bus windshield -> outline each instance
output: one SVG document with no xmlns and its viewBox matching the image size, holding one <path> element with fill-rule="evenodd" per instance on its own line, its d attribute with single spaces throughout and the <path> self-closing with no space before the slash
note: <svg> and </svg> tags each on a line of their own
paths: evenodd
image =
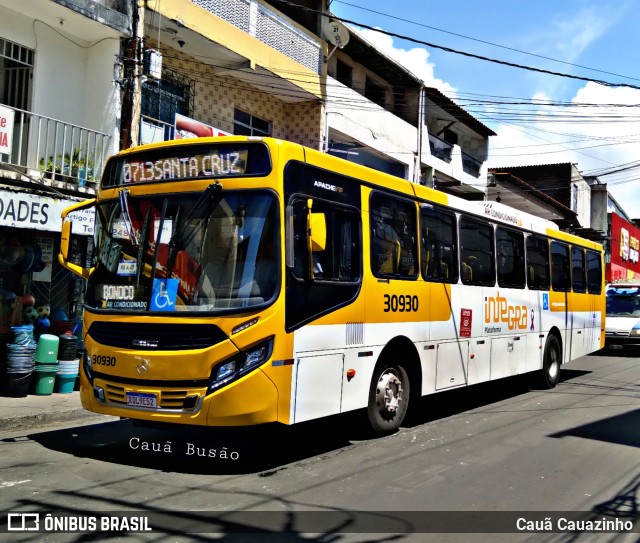
<svg viewBox="0 0 640 543">
<path fill-rule="evenodd" d="M 123 191 L 118 199 L 97 205 L 95 244 L 95 269 L 88 280 L 87 307 L 123 312 L 178 311 L 216 312 L 251 308 L 268 303 L 276 295 L 278 271 L 276 256 L 277 204 L 275 196 L 269 191 L 223 191 L 218 183 L 203 192 L 134 197 Z"/>
</svg>

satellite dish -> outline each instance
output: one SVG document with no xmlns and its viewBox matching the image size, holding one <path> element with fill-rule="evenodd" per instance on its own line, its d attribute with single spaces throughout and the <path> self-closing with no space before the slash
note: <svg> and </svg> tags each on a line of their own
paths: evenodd
<svg viewBox="0 0 640 543">
<path fill-rule="evenodd" d="M 349 41 L 350 35 L 346 26 L 340 22 L 335 20 L 326 22 L 323 28 L 326 40 L 338 48 L 342 49 Z"/>
</svg>

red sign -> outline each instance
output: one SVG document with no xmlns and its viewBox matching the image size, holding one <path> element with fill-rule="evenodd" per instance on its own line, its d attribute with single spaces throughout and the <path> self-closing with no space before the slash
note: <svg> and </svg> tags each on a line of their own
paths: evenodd
<svg viewBox="0 0 640 543">
<path fill-rule="evenodd" d="M 640 273 L 640 229 L 631 224 L 613 212 L 611 215 L 611 264 L 627 270 L 627 276 L 632 278 L 634 274 Z"/>
<path fill-rule="evenodd" d="M 472 309 L 461 309 L 460 326 L 460 330 L 459 337 L 471 337 L 472 319 Z"/>
<path fill-rule="evenodd" d="M 11 109 L 6 107 L 0 106 L 0 154 L 10 154 L 12 145 L 14 122 L 14 111 Z"/>
</svg>

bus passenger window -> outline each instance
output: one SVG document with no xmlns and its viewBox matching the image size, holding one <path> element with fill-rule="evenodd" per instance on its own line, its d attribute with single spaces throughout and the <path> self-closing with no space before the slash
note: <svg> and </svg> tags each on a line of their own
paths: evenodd
<svg viewBox="0 0 640 543">
<path fill-rule="evenodd" d="M 392 218 L 389 208 L 383 208 L 371 211 L 372 227 L 372 235 L 371 239 L 372 247 L 372 266 L 375 274 L 391 274 L 396 273 L 399 263 L 400 253 L 401 249 L 399 237 L 393 228 L 390 223 Z"/>
<path fill-rule="evenodd" d="M 456 218 L 454 214 L 429 205 L 421 206 L 420 226 L 422 247 L 421 270 L 424 278 L 431 281 L 458 282 L 458 272 L 456 242 Z"/>
<path fill-rule="evenodd" d="M 595 251 L 587 250 L 587 285 L 589 293 L 594 294 L 600 294 L 602 290 L 602 266 L 601 255 Z"/>
<path fill-rule="evenodd" d="M 569 247 L 566 245 L 552 240 L 551 245 L 551 260 L 552 268 L 551 272 L 552 284 L 553 291 L 567 292 L 571 290 L 570 260 L 569 259 Z"/>
<path fill-rule="evenodd" d="M 574 292 L 582 293 L 586 292 L 586 274 L 584 258 L 584 249 L 577 247 L 572 247 L 572 287 Z"/>
<path fill-rule="evenodd" d="M 498 284 L 501 287 L 516 288 L 524 288 L 525 284 L 524 243 L 524 236 L 522 233 L 501 227 L 497 227 L 496 232 L 497 256 L 497 266 Z"/>
<path fill-rule="evenodd" d="M 377 193 L 371 196 L 370 208 L 371 271 L 376 276 L 392 276 L 402 278 L 415 278 L 417 274 L 417 259 L 416 235 L 417 229 L 415 207 L 413 203 L 389 197 Z"/>
<path fill-rule="evenodd" d="M 463 284 L 489 286 L 495 286 L 494 245 L 494 230 L 491 224 L 464 216 L 460 220 L 460 256 L 461 260 L 460 271 Z"/>
<path fill-rule="evenodd" d="M 547 239 L 539 236 L 529 235 L 526 240 L 527 281 L 529 289 L 536 290 L 549 290 L 550 286 L 549 257 L 549 243 Z"/>
</svg>

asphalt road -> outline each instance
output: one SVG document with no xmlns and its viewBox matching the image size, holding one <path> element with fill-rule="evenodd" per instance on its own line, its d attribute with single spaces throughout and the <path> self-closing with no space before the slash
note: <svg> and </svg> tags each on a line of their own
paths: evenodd
<svg viewBox="0 0 640 543">
<path fill-rule="evenodd" d="M 640 353 L 628 352 L 584 357 L 563 370 L 561 383 L 552 391 L 531 390 L 527 379 L 518 378 L 439 394 L 423 400 L 408 425 L 391 437 L 369 440 L 359 434 L 355 420 L 336 418 L 290 428 L 275 426 L 238 430 L 166 430 L 135 427 L 130 421 L 36 428 L 4 434 L 0 442 L 0 511 L 94 513 L 100 511 L 149 512 L 166 533 L 154 532 L 134 537 L 154 541 L 208 540 L 227 541 L 577 541 L 636 541 L 638 534 L 517 533 L 516 520 L 550 517 L 555 526 L 557 519 L 580 511 L 580 518 L 601 519 L 606 512 L 626 521 L 637 519 L 640 482 Z M 100 536 L 21 534 L 15 541 L 88 541 Z M 235 533 L 259 525 L 258 532 L 244 537 Z M 219 533 L 186 535 L 187 531 L 200 532 L 208 528 Z"/>
</svg>

